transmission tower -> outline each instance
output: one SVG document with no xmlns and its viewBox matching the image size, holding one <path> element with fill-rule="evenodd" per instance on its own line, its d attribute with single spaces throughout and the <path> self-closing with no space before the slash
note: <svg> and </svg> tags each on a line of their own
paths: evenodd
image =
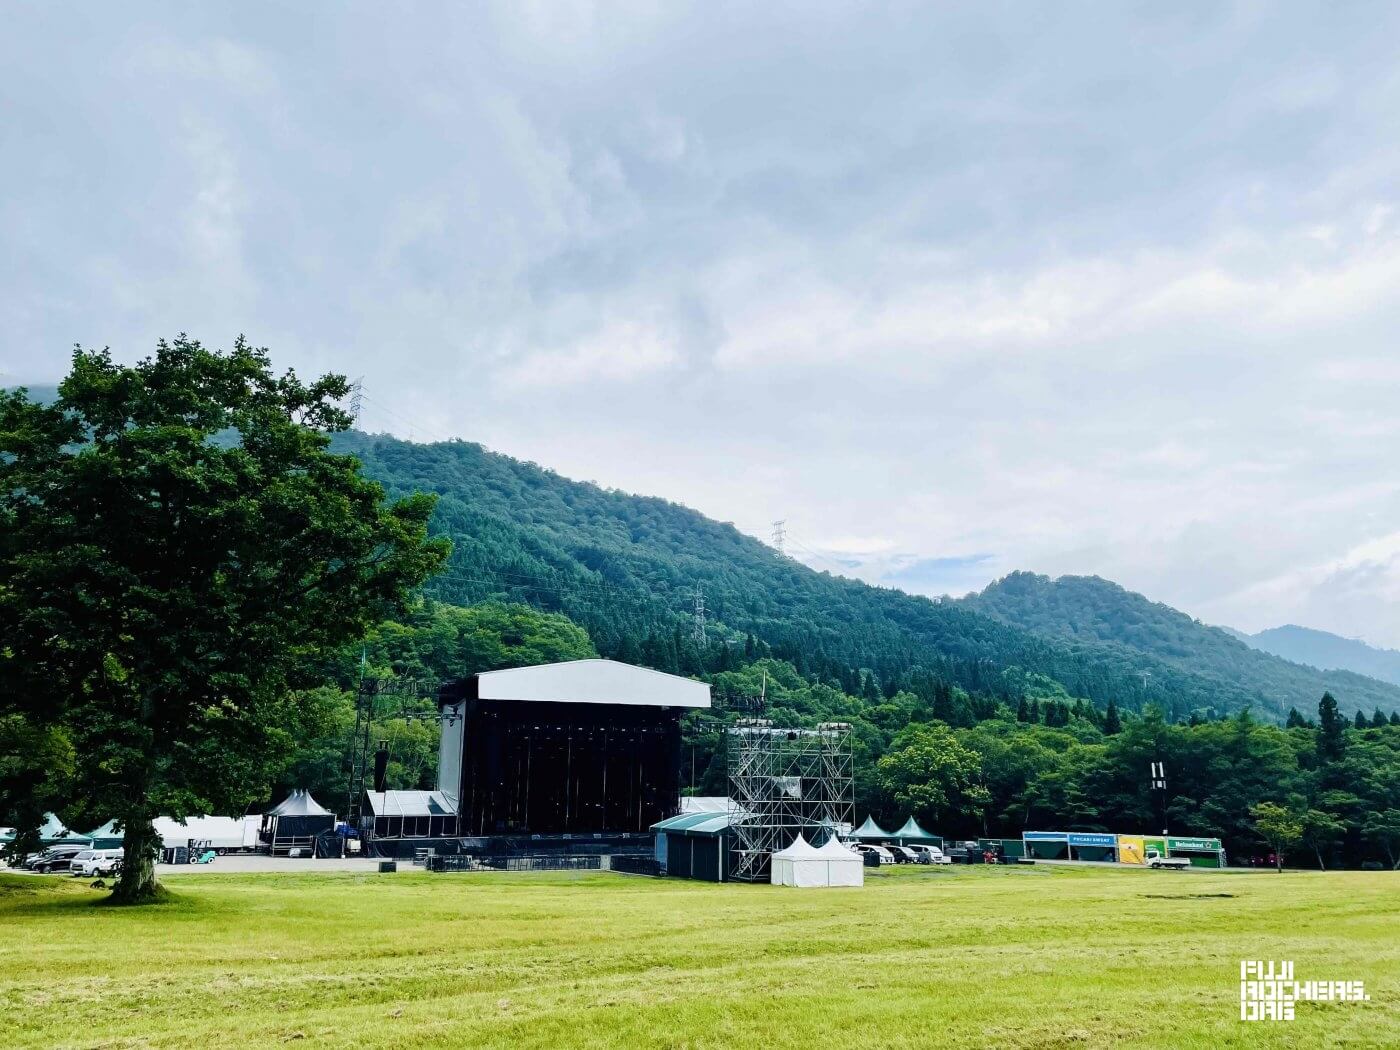
<svg viewBox="0 0 1400 1050">
<path fill-rule="evenodd" d="M 350 401 L 348 410 L 351 417 L 352 426 L 358 425 L 362 409 L 363 387 L 363 375 L 352 383 L 350 389 Z"/>
<path fill-rule="evenodd" d="M 705 602 L 703 591 L 697 588 L 694 599 L 694 618 L 693 637 L 697 645 L 702 649 L 707 647 L 706 617 Z"/>
<path fill-rule="evenodd" d="M 785 554 L 785 543 L 786 539 L 785 520 L 772 521 L 772 546 L 781 554 Z"/>
</svg>

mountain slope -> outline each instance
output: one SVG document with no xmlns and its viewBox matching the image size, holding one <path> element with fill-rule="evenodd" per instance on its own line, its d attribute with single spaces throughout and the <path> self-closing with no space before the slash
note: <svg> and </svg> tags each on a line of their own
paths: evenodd
<svg viewBox="0 0 1400 1050">
<path fill-rule="evenodd" d="M 940 602 L 813 571 L 733 528 L 675 504 L 571 481 L 538 466 L 514 460 L 465 441 L 427 445 L 354 433 L 337 436 L 336 448 L 355 453 L 392 494 L 424 489 L 441 496 L 433 527 L 455 541 L 451 564 L 429 589 L 444 600 L 464 605 L 493 595 L 563 612 L 586 627 L 604 655 L 685 669 L 697 589 L 703 592 L 712 645 L 717 637 L 739 641 L 749 631 L 804 670 L 831 677 L 851 668 L 869 668 L 884 685 L 926 671 L 976 691 L 1016 699 L 1025 673 L 1045 673 L 1075 695 L 1134 708 L 1147 696 L 1178 716 L 1212 707 L 1224 713 L 1248 705 L 1280 719 L 1290 705 L 1314 706 L 1322 691 L 1316 671 L 1279 676 L 1272 656 L 1241 664 L 1239 676 L 1197 670 L 1189 650 L 1155 653 L 1068 630 L 1030 630 L 974 603 Z M 1333 688 L 1345 706 L 1366 705 L 1400 708 L 1400 690 L 1356 677 Z M 1150 671 L 1152 689 L 1144 695 L 1138 673 Z"/>
<path fill-rule="evenodd" d="M 1400 692 L 1395 686 L 1345 670 L 1319 671 L 1247 645 L 1229 632 L 1202 623 L 1164 604 L 1156 603 L 1101 578 L 1068 576 L 1055 579 L 1020 571 L 998 581 L 967 601 L 970 607 L 1040 635 L 1092 643 L 1125 652 L 1135 652 L 1215 682 L 1222 695 L 1228 695 L 1232 686 L 1246 684 L 1266 699 L 1269 710 L 1294 706 L 1311 712 L 1324 691 L 1331 691 L 1345 710 L 1395 709 Z M 1152 696 L 1157 684 L 1149 677 L 1145 695 Z"/>
<path fill-rule="evenodd" d="M 1290 624 L 1266 630 L 1253 635 L 1240 635 L 1241 639 L 1253 647 L 1294 662 L 1325 670 L 1337 669 L 1350 671 L 1400 686 L 1400 651 L 1377 648 L 1355 639 L 1349 639 L 1327 632 Z"/>
</svg>

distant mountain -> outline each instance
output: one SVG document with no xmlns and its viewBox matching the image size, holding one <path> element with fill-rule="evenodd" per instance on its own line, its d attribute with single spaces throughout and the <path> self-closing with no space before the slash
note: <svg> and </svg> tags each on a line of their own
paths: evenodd
<svg viewBox="0 0 1400 1050">
<path fill-rule="evenodd" d="M 975 691 L 1016 700 L 1028 674 L 1042 674 L 1103 708 L 1111 698 L 1127 709 L 1154 700 L 1176 717 L 1213 708 L 1223 714 L 1249 705 L 1261 716 L 1281 720 L 1290 706 L 1313 711 L 1323 691 L 1330 687 L 1344 708 L 1400 710 L 1400 688 L 1341 672 L 1327 676 L 1248 648 L 1230 636 L 1103 581 L 1088 581 L 1099 598 L 1068 601 L 1044 615 L 1032 615 L 1039 593 L 1069 595 L 1043 578 L 1020 574 L 969 600 L 940 602 L 812 570 L 733 528 L 677 504 L 580 483 L 467 442 L 420 444 L 354 433 L 337 436 L 335 447 L 356 454 L 390 492 L 427 491 L 440 495 L 433 528 L 455 542 L 451 563 L 428 589 L 442 600 L 464 605 L 494 595 L 565 613 L 587 628 L 602 655 L 684 670 L 695 627 L 695 592 L 702 591 L 712 639 L 752 633 L 805 672 L 830 681 L 862 668 L 872 671 L 884 689 L 928 672 Z"/>
<path fill-rule="evenodd" d="M 1134 652 L 1213 681 L 1222 696 L 1234 696 L 1242 687 L 1260 698 L 1260 706 L 1272 713 L 1293 706 L 1306 713 L 1314 711 L 1323 691 L 1331 691 L 1345 711 L 1400 708 L 1400 683 L 1382 682 L 1349 669 L 1319 670 L 1248 645 L 1229 631 L 1204 624 L 1169 606 L 1155 602 L 1098 577 L 1067 576 L 1055 579 L 1020 571 L 993 583 L 980 594 L 964 600 L 969 607 L 1044 637 L 1063 638 L 1103 646 L 1118 652 Z M 1157 683 L 1149 677 L 1143 695 L 1151 698 Z"/>
<path fill-rule="evenodd" d="M 1238 634 L 1240 638 L 1252 647 L 1294 662 L 1325 670 L 1337 669 L 1350 671 L 1400 686 L 1400 651 L 1373 647 L 1359 640 L 1346 638 L 1327 632 L 1290 624 L 1266 630 L 1254 635 Z"/>
</svg>

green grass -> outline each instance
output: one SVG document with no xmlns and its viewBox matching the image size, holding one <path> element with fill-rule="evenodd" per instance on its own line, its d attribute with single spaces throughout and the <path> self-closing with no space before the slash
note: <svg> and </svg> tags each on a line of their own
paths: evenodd
<svg viewBox="0 0 1400 1050">
<path fill-rule="evenodd" d="M 871 876 L 864 889 L 811 891 L 657 880 L 604 874 L 192 875 L 167 879 L 173 900 L 144 910 L 94 907 L 101 894 L 73 881 L 0 875 L 0 1044 L 7 1046 L 225 1046 L 282 1044 L 342 1046 L 665 1046 L 674 1047 L 851 1046 L 1400 1046 L 1400 875 L 1389 873 L 1184 873 L 1044 868 L 903 869 Z M 1239 959 L 1294 959 L 1300 979 L 1363 979 L 1371 1002 L 1301 1006 L 1293 1023 L 1245 1024 L 1237 1020 Z"/>
</svg>

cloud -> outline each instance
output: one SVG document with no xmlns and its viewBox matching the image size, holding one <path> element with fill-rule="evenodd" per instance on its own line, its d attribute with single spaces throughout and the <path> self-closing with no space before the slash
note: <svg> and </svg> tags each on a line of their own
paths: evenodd
<svg viewBox="0 0 1400 1050">
<path fill-rule="evenodd" d="M 71 17 L 42 6 L 16 9 L 0 42 L 0 236 L 0 369 L 21 379 L 55 378 L 76 340 L 135 357 L 180 329 L 217 343 L 245 331 L 289 366 L 366 376 L 366 425 L 417 436 L 460 435 L 584 478 L 680 500 L 762 536 L 785 517 L 796 556 L 882 584 L 956 594 L 1015 568 L 1103 574 L 1206 619 L 1253 629 L 1293 620 L 1400 646 L 1390 538 L 1400 517 L 1397 333 L 1400 329 L 1400 153 L 1392 144 L 1400 81 L 1392 53 L 1400 12 L 1295 5 L 1286 20 L 1252 4 L 1031 11 L 1015 6 L 935 10 L 578 4 L 484 4 L 423 18 L 352 3 L 329 30 L 316 11 L 166 7 Z"/>
</svg>

